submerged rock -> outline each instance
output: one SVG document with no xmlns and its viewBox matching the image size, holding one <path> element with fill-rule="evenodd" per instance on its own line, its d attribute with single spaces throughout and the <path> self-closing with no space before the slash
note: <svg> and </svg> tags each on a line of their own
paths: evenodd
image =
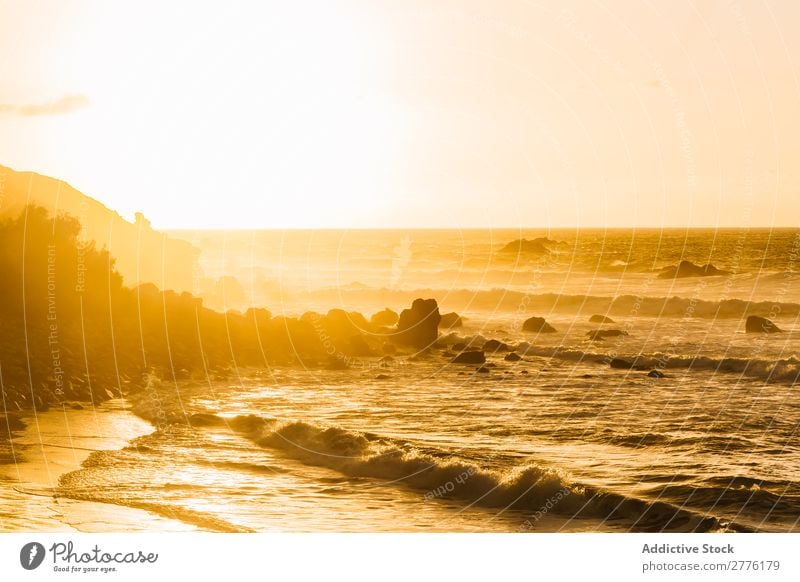
<svg viewBox="0 0 800 582">
<path fill-rule="evenodd" d="M 625 336 L 629 335 L 627 331 L 615 329 L 608 330 L 597 330 L 591 331 L 586 334 L 589 339 L 597 341 L 601 341 L 606 338 Z"/>
<path fill-rule="evenodd" d="M 659 273 L 658 278 L 667 279 L 679 278 L 698 277 L 726 275 L 731 273 L 718 269 L 713 264 L 697 265 L 687 260 L 682 260 L 678 265 L 666 267 Z"/>
<path fill-rule="evenodd" d="M 556 329 L 546 322 L 545 318 L 535 316 L 526 320 L 523 324 L 523 331 L 543 333 L 552 333 L 556 332 Z"/>
<path fill-rule="evenodd" d="M 758 316 L 752 315 L 747 318 L 745 328 L 747 333 L 777 333 L 783 331 L 776 326 L 773 322 L 766 318 Z"/>
<path fill-rule="evenodd" d="M 664 378 L 665 374 L 659 370 L 654 369 L 650 371 L 647 375 L 648 377 L 653 378 Z"/>
<path fill-rule="evenodd" d="M 513 352 L 508 354 L 507 354 L 504 359 L 505 361 L 509 361 L 514 362 L 522 360 L 522 357 L 518 354 Z"/>
</svg>

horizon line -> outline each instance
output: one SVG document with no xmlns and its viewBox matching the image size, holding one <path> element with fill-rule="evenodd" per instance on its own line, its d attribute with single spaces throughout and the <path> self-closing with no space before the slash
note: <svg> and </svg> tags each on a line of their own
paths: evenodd
<svg viewBox="0 0 800 582">
<path fill-rule="evenodd" d="M 332 226 L 299 226 L 229 227 L 218 226 L 200 227 L 153 227 L 154 230 L 169 232 L 192 231 L 327 231 L 395 231 L 406 230 L 429 231 L 441 230 L 454 231 L 470 231 L 503 230 L 507 231 L 552 230 L 716 230 L 800 230 L 800 225 L 777 225 L 767 226 L 763 225 L 749 226 L 721 225 L 717 226 L 646 226 L 552 226 L 548 227 L 538 226 L 479 226 L 463 227 L 441 226 L 408 226 L 374 227 L 364 226 L 354 227 Z"/>
</svg>

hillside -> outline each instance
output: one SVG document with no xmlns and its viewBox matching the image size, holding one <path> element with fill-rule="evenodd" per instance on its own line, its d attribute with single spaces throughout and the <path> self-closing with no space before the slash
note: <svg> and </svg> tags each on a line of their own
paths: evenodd
<svg viewBox="0 0 800 582">
<path fill-rule="evenodd" d="M 122 276 L 125 284 L 133 286 L 142 283 L 152 283 L 161 289 L 191 291 L 196 269 L 198 252 L 190 243 L 170 237 L 151 228 L 149 222 L 139 214 L 135 223 L 126 220 L 120 215 L 96 200 L 82 193 L 63 181 L 31 172 L 18 172 L 0 165 L 0 218 L 16 218 L 27 205 L 35 205 L 45 209 L 50 216 L 68 214 L 78 219 L 82 227 L 79 238 L 94 242 L 99 249 L 105 248 L 116 260 L 116 269 Z"/>
</svg>

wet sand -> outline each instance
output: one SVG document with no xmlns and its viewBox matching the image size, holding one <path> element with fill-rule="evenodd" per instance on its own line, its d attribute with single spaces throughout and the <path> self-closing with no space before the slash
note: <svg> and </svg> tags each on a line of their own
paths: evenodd
<svg viewBox="0 0 800 582">
<path fill-rule="evenodd" d="M 38 531 L 49 532 L 72 531 L 91 532 L 174 531 L 190 531 L 196 528 L 181 522 L 164 518 L 145 511 L 111 504 L 73 500 L 54 497 L 59 479 L 63 474 L 79 469 L 82 463 L 93 451 L 121 449 L 132 439 L 152 432 L 152 426 L 129 411 L 124 400 L 112 400 L 95 408 L 51 410 L 47 412 L 28 415 L 22 418 L 27 425 L 10 443 L 11 454 L 19 462 L 0 465 L 0 531 Z"/>
</svg>

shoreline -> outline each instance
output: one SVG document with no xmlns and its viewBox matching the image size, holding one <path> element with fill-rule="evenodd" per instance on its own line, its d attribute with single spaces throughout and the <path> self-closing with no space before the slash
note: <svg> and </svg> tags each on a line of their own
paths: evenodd
<svg viewBox="0 0 800 582">
<path fill-rule="evenodd" d="M 131 440 L 152 432 L 153 426 L 132 413 L 127 402 L 121 399 L 112 399 L 94 408 L 77 409 L 65 408 L 19 416 L 26 424 L 24 429 L 16 432 L 8 444 L 18 463 L 0 464 L 0 532 L 114 532 L 155 531 L 166 532 L 193 531 L 197 529 L 179 521 L 161 517 L 145 510 L 98 502 L 53 497 L 61 475 L 80 469 L 83 463 L 92 452 L 102 450 L 117 450 L 126 446 Z"/>
</svg>

